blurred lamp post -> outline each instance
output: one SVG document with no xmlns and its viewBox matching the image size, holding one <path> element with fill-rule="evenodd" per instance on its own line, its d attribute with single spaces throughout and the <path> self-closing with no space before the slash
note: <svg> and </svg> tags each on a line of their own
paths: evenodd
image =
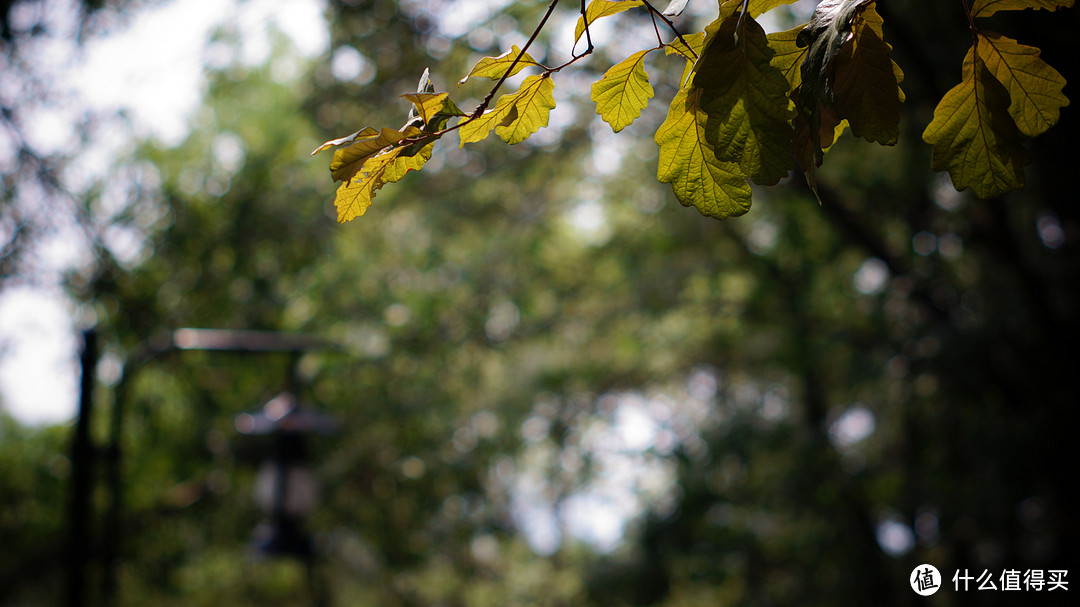
<svg viewBox="0 0 1080 607">
<path fill-rule="evenodd" d="M 245 435 L 270 435 L 273 440 L 273 452 L 258 472 L 255 487 L 256 504 L 269 515 L 269 522 L 263 522 L 255 530 L 255 548 L 261 553 L 268 555 L 292 556 L 307 561 L 312 557 L 311 541 L 304 528 L 304 521 L 317 507 L 319 495 L 319 483 L 307 464 L 307 441 L 310 434 L 327 434 L 335 431 L 336 421 L 329 416 L 301 407 L 295 395 L 287 390 L 267 402 L 260 411 L 238 415 L 235 421 L 236 430 Z"/>
<path fill-rule="evenodd" d="M 287 353 L 294 357 L 288 381 L 295 386 L 296 363 L 303 352 L 339 348 L 334 342 L 315 336 L 267 331 L 246 331 L 192 328 L 184 328 L 154 336 L 136 347 L 123 361 L 120 376 L 113 390 L 107 444 L 102 447 L 94 446 L 89 433 L 93 411 L 92 386 L 99 353 L 95 331 L 85 331 L 81 358 L 82 390 L 72 449 L 72 486 L 69 508 L 67 603 L 70 607 L 81 607 L 87 603 L 116 604 L 119 578 L 120 551 L 126 526 L 123 507 L 122 438 L 128 392 L 132 379 L 141 368 L 161 356 L 186 351 L 212 351 L 245 354 Z M 281 552 L 304 557 L 310 569 L 312 563 L 310 546 L 299 524 L 314 506 L 317 487 L 313 476 L 302 467 L 304 434 L 329 431 L 334 425 L 332 418 L 300 409 L 290 391 L 268 402 L 262 412 L 238 417 L 236 425 L 250 424 L 250 433 L 276 434 L 278 447 L 273 464 L 280 473 L 270 472 L 269 490 L 272 518 L 267 548 L 282 547 Z M 104 457 L 104 480 L 107 496 L 106 512 L 101 525 L 101 539 L 95 542 L 91 536 L 93 480 L 98 452 Z M 101 564 L 101 601 L 94 601 L 87 595 L 87 571 L 95 559 Z"/>
</svg>

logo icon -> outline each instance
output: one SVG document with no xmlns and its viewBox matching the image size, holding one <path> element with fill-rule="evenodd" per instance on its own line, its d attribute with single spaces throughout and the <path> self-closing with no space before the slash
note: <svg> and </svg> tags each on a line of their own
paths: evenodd
<svg viewBox="0 0 1080 607">
<path fill-rule="evenodd" d="M 942 578 L 938 569 L 932 565 L 926 564 L 921 564 L 914 569 L 911 574 L 909 580 L 912 589 L 918 594 L 922 596 L 928 596 L 937 592 L 941 585 Z"/>
</svg>

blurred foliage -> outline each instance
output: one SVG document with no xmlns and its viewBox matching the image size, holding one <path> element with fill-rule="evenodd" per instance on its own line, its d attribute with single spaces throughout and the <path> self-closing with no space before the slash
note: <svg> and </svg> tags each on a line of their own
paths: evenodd
<svg viewBox="0 0 1080 607">
<path fill-rule="evenodd" d="M 429 65 L 437 83 L 455 79 L 502 37 L 530 30 L 540 7 L 517 2 L 452 45 L 428 15 L 426 3 L 333 2 L 330 55 L 290 77 L 284 41 L 266 67 L 229 66 L 215 72 L 188 141 L 171 150 L 145 142 L 114 177 L 149 184 L 116 221 L 144 227 L 148 239 L 130 261 L 102 257 L 92 271 L 71 274 L 68 288 L 98 325 L 105 350 L 93 437 L 103 448 L 118 362 L 153 334 L 185 326 L 306 332 L 338 340 L 342 351 L 314 352 L 299 358 L 300 398 L 342 422 L 339 434 L 313 439 L 310 457 L 323 486 L 320 508 L 308 521 L 320 557 L 311 573 L 296 561 L 252 558 L 251 532 L 262 518 L 250 495 L 265 446 L 237 434 L 232 421 L 287 388 L 289 356 L 183 352 L 152 361 L 132 379 L 123 433 L 123 523 L 120 537 L 102 537 L 101 518 L 110 506 L 103 485 L 93 494 L 94 553 L 117 546 L 118 605 L 701 605 L 902 605 L 915 599 L 905 582 L 914 565 L 933 562 L 942 572 L 1075 567 L 1077 495 L 1070 466 L 1078 389 L 1069 356 L 1077 336 L 1077 220 L 1068 165 L 1077 124 L 1070 112 L 1032 147 L 1027 190 L 984 203 L 956 193 L 932 172 L 918 133 L 952 78 L 936 70 L 908 71 L 905 130 L 893 150 L 840 139 L 818 180 L 824 204 L 796 183 L 758 194 L 754 216 L 722 223 L 683 209 L 653 177 L 657 153 L 649 136 L 664 116 L 652 106 L 617 137 L 592 113 L 585 76 L 566 118 L 517 147 L 492 142 L 457 151 L 450 141 L 426 169 L 383 193 L 363 221 L 337 227 L 325 165 L 304 156 L 332 134 L 405 119 L 418 75 Z M 57 604 L 62 590 L 67 428 L 26 429 L 5 418 L 0 421 L 0 535 L 8 547 L 0 564 L 0 604 Z M 960 18 L 942 7 L 882 6 L 899 61 L 930 65 L 962 56 L 967 41 L 937 32 Z M 648 507 L 614 547 L 578 539 L 570 517 L 580 498 L 606 482 Z M 361 53 L 371 74 L 347 82 L 334 78 L 332 56 L 346 45 Z M 1072 79 L 1067 29 L 1040 34 L 1045 57 Z M 939 605 L 993 605 L 1012 597 L 945 589 L 932 599 Z M 101 604 L 105 565 L 97 558 L 90 569 L 89 605 Z M 650 439 L 634 438 L 623 416 L 637 411 L 649 419 Z M 675 94 L 677 73 L 654 77 L 658 98 Z M 598 508 L 591 515 L 598 526 L 621 510 Z M 552 528 L 535 525 L 548 511 Z"/>
</svg>

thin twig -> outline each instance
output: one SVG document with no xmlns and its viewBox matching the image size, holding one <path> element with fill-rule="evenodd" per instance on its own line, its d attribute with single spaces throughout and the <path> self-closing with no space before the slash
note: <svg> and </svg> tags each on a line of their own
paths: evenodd
<svg viewBox="0 0 1080 607">
<path fill-rule="evenodd" d="M 542 30 L 560 0 L 552 0 L 552 1 L 540 22 L 537 26 L 529 39 L 515 58 L 510 66 L 481 103 L 477 107 L 471 115 L 470 120 L 478 118 L 486 109 L 494 97 L 497 91 L 513 71 L 513 70 Z"/>
<path fill-rule="evenodd" d="M 647 0 L 642 0 L 643 5 L 647 8 L 650 13 L 656 17 L 660 18 L 683 44 L 694 56 L 695 61 L 697 59 L 697 55 L 690 46 L 681 33 L 671 20 L 666 17 L 662 12 L 657 9 Z"/>
</svg>

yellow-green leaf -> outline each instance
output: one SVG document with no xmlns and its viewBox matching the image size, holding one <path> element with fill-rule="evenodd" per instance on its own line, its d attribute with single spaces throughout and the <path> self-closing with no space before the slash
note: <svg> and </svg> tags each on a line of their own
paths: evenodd
<svg viewBox="0 0 1080 607">
<path fill-rule="evenodd" d="M 493 129 L 506 143 L 515 144 L 527 138 L 538 129 L 547 125 L 550 110 L 556 106 L 552 92 L 554 85 L 548 74 L 528 76 L 517 92 L 501 96 L 493 109 L 486 112 L 475 119 L 462 122 L 459 129 L 460 145 L 483 140 Z"/>
<path fill-rule="evenodd" d="M 933 146 L 931 162 L 934 170 L 948 170 L 955 186 L 959 191 L 969 187 L 979 198 L 989 198 L 1024 187 L 1023 166 L 1027 160 L 1021 142 L 1022 136 L 1008 112 L 1009 93 L 994 77 L 980 58 L 976 58 L 973 47 L 964 60 L 963 81 L 947 93 L 935 109 L 934 118 L 923 133 L 923 139 Z"/>
<path fill-rule="evenodd" d="M 749 210 L 751 203 L 751 189 L 736 164 L 718 160 L 714 149 L 706 139 L 704 129 L 707 117 L 700 109 L 698 102 L 701 93 L 699 89 L 683 88 L 673 100 L 666 119 L 655 134 L 655 141 L 660 146 L 657 177 L 660 182 L 671 183 L 674 193 L 682 205 L 695 207 L 704 215 L 720 219 L 744 214 Z"/>
<path fill-rule="evenodd" d="M 633 122 L 647 105 L 654 92 L 649 82 L 647 73 L 644 68 L 645 55 L 653 49 L 648 49 L 637 52 L 608 70 L 601 79 L 593 84 L 591 98 L 597 105 L 597 114 L 610 124 L 614 131 L 618 132 Z"/>
<path fill-rule="evenodd" d="M 496 134 L 509 144 L 516 144 L 526 139 L 541 128 L 547 126 L 550 112 L 556 104 L 553 94 L 554 84 L 548 73 L 538 76 L 533 76 L 526 79 L 514 100 L 512 106 L 512 110 L 516 115 L 511 119 L 509 118 L 495 128 Z"/>
<path fill-rule="evenodd" d="M 338 213 L 338 221 L 344 223 L 364 214 L 371 204 L 377 190 L 381 189 L 385 184 L 399 181 L 410 171 L 419 171 L 431 157 L 434 141 L 421 146 L 414 154 L 407 154 L 408 148 L 399 147 L 383 151 L 368 159 L 354 177 L 341 184 L 336 193 L 335 203 Z"/>
<path fill-rule="evenodd" d="M 579 17 L 575 29 L 575 44 L 579 41 L 586 28 L 586 21 L 590 25 L 600 18 L 613 15 L 643 5 L 642 0 L 593 0 L 586 9 L 585 18 Z"/>
<path fill-rule="evenodd" d="M 788 81 L 790 90 L 798 88 L 801 83 L 801 75 L 800 66 L 807 53 L 807 47 L 799 46 L 796 41 L 804 26 L 798 26 L 790 30 L 768 34 L 767 38 L 768 44 L 773 53 L 770 63 L 783 74 Z"/>
<path fill-rule="evenodd" d="M 881 19 L 871 3 L 855 16 L 852 23 L 853 36 L 843 45 L 834 60 L 834 107 L 838 118 L 847 119 L 853 134 L 869 141 L 889 145 L 897 144 L 899 133 L 901 91 L 898 84 L 902 74 L 890 58 L 891 46 L 881 38 Z"/>
<path fill-rule="evenodd" d="M 971 9 L 972 16 L 978 18 L 988 17 L 999 11 L 1008 10 L 1039 9 L 1052 11 L 1061 8 L 1071 8 L 1075 0 L 975 0 Z"/>
<path fill-rule="evenodd" d="M 389 181 L 385 178 L 385 173 L 401 152 L 401 148 L 394 148 L 375 155 L 357 175 L 341 184 L 336 193 L 335 202 L 338 222 L 343 223 L 354 219 L 364 214 L 370 205 L 376 191 Z"/>
<path fill-rule="evenodd" d="M 664 46 L 665 54 L 669 55 L 678 53 L 691 62 L 696 61 L 701 50 L 705 36 L 704 32 L 699 32 L 689 35 L 685 35 L 676 38 Z"/>
<path fill-rule="evenodd" d="M 514 44 L 510 50 L 496 57 L 485 57 L 480 60 L 465 77 L 459 81 L 459 85 L 464 83 L 471 77 L 480 77 L 498 80 L 506 73 L 508 77 L 515 75 L 523 69 L 530 66 L 543 67 L 527 53 L 521 54 L 521 49 Z M 520 53 L 521 57 L 514 63 Z"/>
<path fill-rule="evenodd" d="M 356 141 L 378 136 L 380 132 L 370 127 L 366 127 L 348 136 L 332 140 L 326 141 L 310 153 L 313 156 L 326 149 L 348 143 L 352 143 Z"/>
<path fill-rule="evenodd" d="M 1025 135 L 1033 137 L 1043 133 L 1057 122 L 1060 115 L 1060 109 L 1070 104 L 1063 91 L 1066 81 L 1064 77 L 1041 59 L 1039 48 L 1021 45 L 1016 41 L 993 32 L 983 30 L 978 37 L 978 54 L 994 77 L 1008 89 L 1011 101 L 1009 111 L 1020 131 Z"/>
<path fill-rule="evenodd" d="M 747 14 L 755 18 L 776 7 L 793 3 L 798 0 L 749 0 L 746 9 Z M 742 6 L 743 0 L 727 0 L 721 3 L 720 12 L 720 17 L 724 18 L 739 11 Z"/>
<path fill-rule="evenodd" d="M 329 167 L 334 181 L 346 181 L 352 178 L 366 161 L 385 149 L 405 139 L 423 134 L 419 128 L 409 126 L 400 131 L 384 127 L 377 135 L 364 138 L 358 138 L 355 143 L 343 148 L 336 150 Z"/>
<path fill-rule="evenodd" d="M 447 93 L 408 93 L 401 96 L 414 104 L 416 114 L 424 121 L 424 131 L 431 132 L 442 129 L 451 117 L 465 115 L 449 97 Z"/>
<path fill-rule="evenodd" d="M 692 86 L 701 90 L 700 107 L 709 117 L 704 129 L 709 142 L 714 146 L 719 160 L 737 163 L 742 173 L 761 186 L 777 184 L 787 173 L 791 166 L 789 150 L 793 133 L 789 120 L 794 116 L 793 105 L 787 96 L 789 84 L 783 73 L 769 62 L 773 56 L 764 31 L 753 18 L 736 13 L 725 19 L 702 53 L 695 67 Z"/>
<path fill-rule="evenodd" d="M 705 32 L 698 32 L 692 35 L 685 35 L 679 38 L 673 40 L 664 47 L 666 55 L 678 54 L 684 57 L 686 61 L 683 72 L 680 79 L 680 88 L 686 84 L 695 63 L 700 54 L 704 42 L 705 36 Z"/>
</svg>

